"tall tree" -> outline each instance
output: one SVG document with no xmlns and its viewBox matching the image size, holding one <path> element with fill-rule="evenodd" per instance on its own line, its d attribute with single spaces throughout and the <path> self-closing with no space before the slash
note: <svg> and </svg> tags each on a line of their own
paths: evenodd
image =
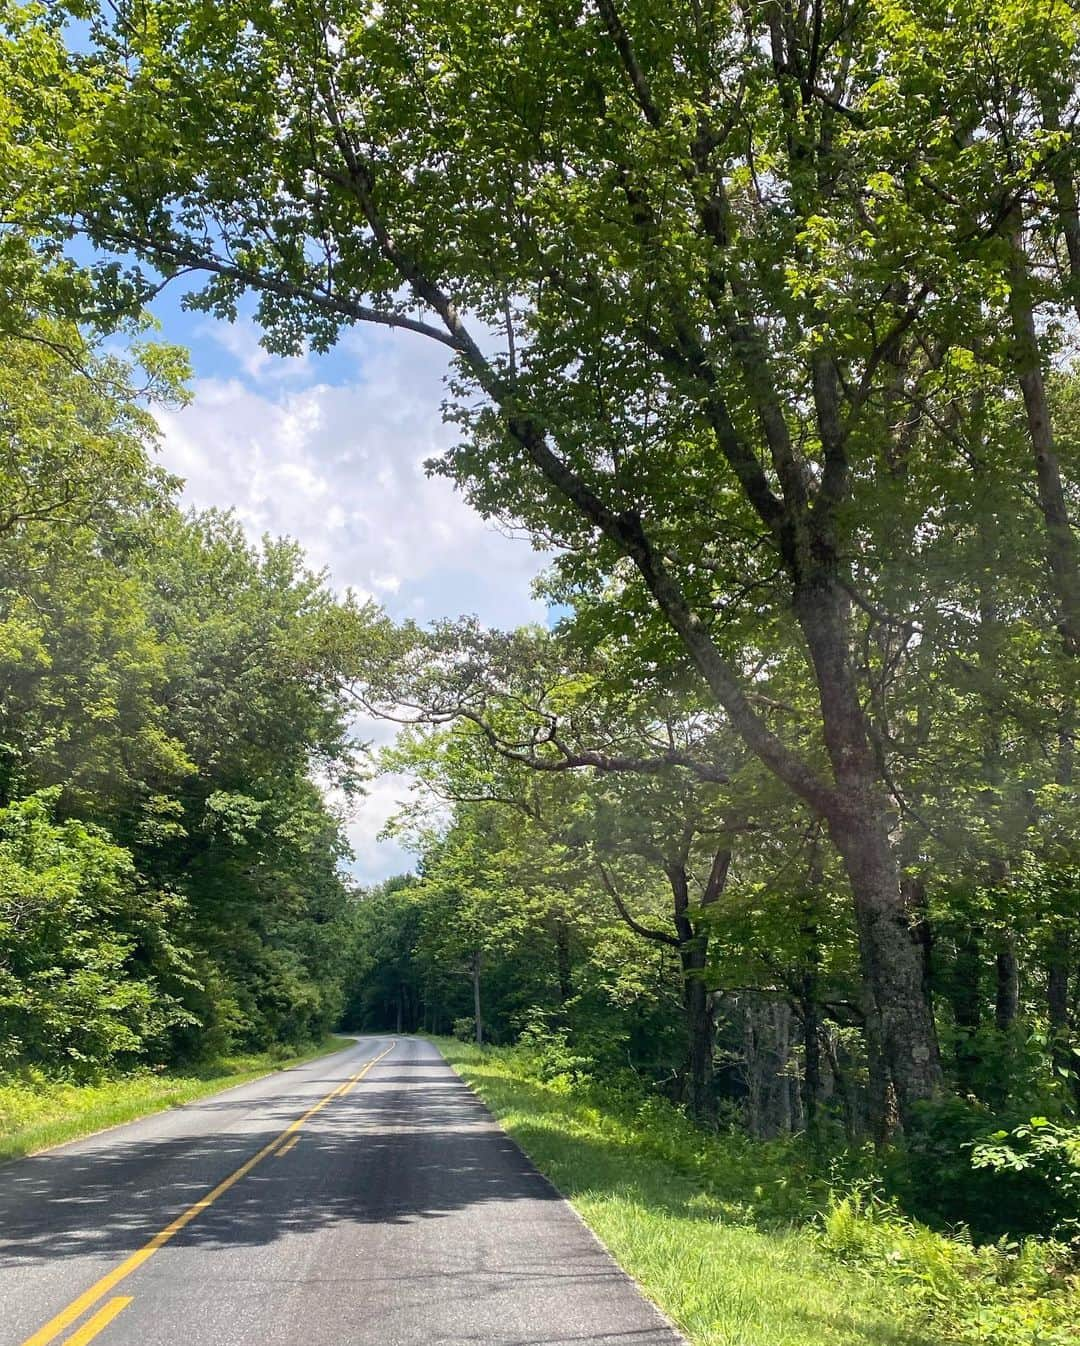
<svg viewBox="0 0 1080 1346">
<path fill-rule="evenodd" d="M 561 569 L 570 587 L 614 581 L 623 612 L 642 611 L 657 647 L 692 664 L 748 749 L 823 821 L 847 868 L 859 933 L 868 1027 L 904 1114 L 940 1087 L 941 1071 L 920 943 L 899 868 L 892 782 L 875 744 L 865 670 L 856 654 L 867 616 L 856 560 L 881 509 L 898 491 L 897 463 L 943 420 L 947 356 L 983 326 L 981 304 L 1024 289 L 1010 269 L 1014 204 L 1046 176 L 1046 154 L 1014 155 L 1002 209 L 973 219 L 962 192 L 1011 133 L 968 82 L 958 86 L 948 135 L 905 64 L 910 50 L 960 47 L 965 70 L 980 60 L 982 22 L 1009 15 L 991 3 L 956 31 L 946 13 L 819 0 L 796 11 L 771 3 L 720 12 L 687 3 L 658 11 L 646 0 L 433 6 L 423 1 L 209 4 L 134 2 L 92 13 L 90 49 L 63 63 L 63 115 L 39 129 L 32 170 L 49 188 L 25 212 L 36 231 L 83 229 L 97 245 L 150 261 L 161 276 L 203 272 L 202 305 L 229 317 L 242 291 L 254 290 L 270 348 L 327 347 L 344 325 L 368 321 L 433 339 L 452 353 L 464 443 L 441 463 L 483 511 L 510 516 L 566 549 Z M 814 690 L 812 734 L 757 701 L 762 654 L 779 640 Z M 43 39 L 9 6 L 15 47 Z M 1058 25 L 1071 62 L 1075 35 Z"/>
</svg>

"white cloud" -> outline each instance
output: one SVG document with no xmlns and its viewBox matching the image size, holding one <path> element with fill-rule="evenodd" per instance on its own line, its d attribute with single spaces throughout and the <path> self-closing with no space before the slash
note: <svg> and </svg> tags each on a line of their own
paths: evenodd
<svg viewBox="0 0 1080 1346">
<path fill-rule="evenodd" d="M 326 382 L 326 368 L 313 358 L 276 362 L 256 345 L 252 324 L 212 329 L 215 341 L 231 355 L 247 378 L 220 376 L 196 379 L 191 406 L 162 416 L 164 466 L 185 479 L 184 500 L 195 507 L 232 507 L 250 536 L 287 534 L 301 543 L 314 567 L 327 567 L 334 587 L 377 597 L 394 615 L 426 621 L 470 612 L 494 627 L 544 620 L 545 609 L 530 596 L 530 585 L 545 559 L 520 538 L 509 538 L 482 521 L 442 478 L 427 478 L 421 464 L 450 446 L 455 432 L 440 420 L 445 364 L 440 350 L 418 338 L 374 332 L 348 338 L 343 351 L 356 356 L 358 380 L 347 383 Z M 349 826 L 359 875 L 369 880 L 409 867 L 410 860 L 398 845 L 375 838 L 404 791 L 405 782 L 388 778 L 373 783 Z M 278 364 L 295 365 L 284 380 Z"/>
<path fill-rule="evenodd" d="M 312 381 L 296 388 L 219 376 L 195 380 L 193 405 L 162 416 L 164 465 L 185 479 L 185 501 L 199 507 L 233 507 L 250 534 L 288 534 L 301 542 L 313 564 L 328 567 L 335 587 L 379 594 L 393 612 L 429 619 L 473 611 L 486 623 L 503 626 L 544 618 L 544 607 L 531 598 L 528 587 L 545 560 L 524 539 L 508 537 L 478 518 L 444 478 L 427 478 L 421 464 L 450 446 L 454 432 L 440 422 L 444 362 L 418 339 L 391 335 L 357 343 L 360 381 L 346 384 Z"/>
<path fill-rule="evenodd" d="M 311 370 L 307 354 L 291 358 L 283 358 L 272 355 L 259 344 L 259 329 L 250 318 L 242 317 L 233 323 L 219 322 L 201 323 L 196 329 L 195 335 L 209 337 L 239 364 L 248 377 L 253 379 L 280 381 L 302 377 Z"/>
<path fill-rule="evenodd" d="M 415 866 L 415 857 L 392 839 L 380 838 L 379 834 L 389 820 L 411 796 L 410 780 L 402 776 L 388 774 L 372 782 L 364 799 L 352 808 L 345 830 L 354 853 L 353 873 L 360 882 L 375 882 L 390 875 L 407 872 Z"/>
</svg>

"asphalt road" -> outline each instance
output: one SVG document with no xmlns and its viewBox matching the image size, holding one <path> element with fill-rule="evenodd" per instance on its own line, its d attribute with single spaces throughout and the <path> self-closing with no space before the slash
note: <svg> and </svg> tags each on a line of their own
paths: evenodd
<svg viewBox="0 0 1080 1346">
<path fill-rule="evenodd" d="M 590 1342 L 603 1346 L 676 1346 L 680 1340 L 427 1042 L 368 1036 L 346 1050 L 168 1112 L 0 1168 L 0 1346 L 409 1346 L 426 1343 L 514 1346 Z"/>
</svg>

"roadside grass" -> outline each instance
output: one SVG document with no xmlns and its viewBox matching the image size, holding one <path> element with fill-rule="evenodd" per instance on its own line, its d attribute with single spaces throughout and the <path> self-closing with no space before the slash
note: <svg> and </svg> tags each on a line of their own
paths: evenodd
<svg viewBox="0 0 1080 1346">
<path fill-rule="evenodd" d="M 300 1053 L 281 1048 L 262 1053 L 228 1056 L 201 1065 L 166 1071 L 143 1070 L 93 1083 L 76 1083 L 52 1080 L 39 1072 L 27 1072 L 14 1078 L 0 1075 L 0 1162 L 23 1156 L 173 1107 L 344 1048 L 353 1040 L 330 1035 Z"/>
<path fill-rule="evenodd" d="M 696 1346 L 1019 1346 L 1064 1346 L 1080 1339 L 1080 1296 L 1075 1279 L 1055 1267 L 1058 1249 L 1032 1241 L 1021 1250 L 975 1249 L 961 1234 L 951 1238 L 925 1228 L 826 1177 L 798 1142 L 759 1143 L 731 1134 L 710 1135 L 689 1126 L 675 1109 L 658 1099 L 632 1100 L 565 1076 L 543 1080 L 526 1051 L 483 1048 L 439 1037 L 436 1045 L 538 1167 L 570 1201 L 624 1269 Z"/>
</svg>

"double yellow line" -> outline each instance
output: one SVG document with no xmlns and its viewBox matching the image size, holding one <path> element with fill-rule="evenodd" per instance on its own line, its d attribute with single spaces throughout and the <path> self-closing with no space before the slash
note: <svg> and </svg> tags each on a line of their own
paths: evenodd
<svg viewBox="0 0 1080 1346">
<path fill-rule="evenodd" d="M 261 1162 L 281 1146 L 291 1147 L 301 1127 L 332 1100 L 349 1092 L 371 1069 L 395 1048 L 395 1041 L 383 1053 L 364 1064 L 358 1072 L 340 1084 L 204 1196 L 187 1208 L 147 1242 L 94 1284 L 24 1342 L 20 1346 L 47 1346 L 63 1331 L 131 1274 Z M 131 1297 L 117 1297 L 111 1300 L 66 1342 L 63 1346 L 84 1346 L 131 1302 Z"/>
</svg>

